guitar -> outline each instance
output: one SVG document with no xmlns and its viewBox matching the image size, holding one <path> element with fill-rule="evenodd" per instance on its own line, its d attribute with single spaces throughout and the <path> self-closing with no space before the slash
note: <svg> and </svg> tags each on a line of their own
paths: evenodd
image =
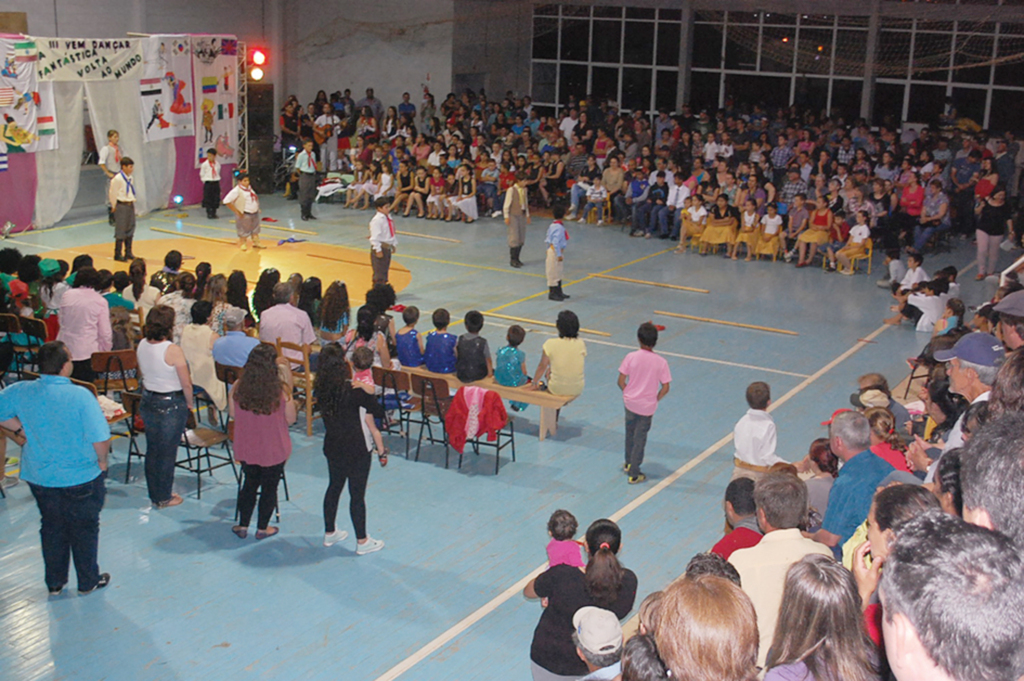
<svg viewBox="0 0 1024 681">
<path fill-rule="evenodd" d="M 318 145 L 322 145 L 333 136 L 334 130 L 334 124 L 328 124 L 323 126 L 314 126 L 314 139 Z"/>
</svg>

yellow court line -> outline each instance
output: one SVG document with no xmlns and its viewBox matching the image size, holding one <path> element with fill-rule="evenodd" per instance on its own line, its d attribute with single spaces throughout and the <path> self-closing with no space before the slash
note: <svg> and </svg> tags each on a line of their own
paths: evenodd
<svg viewBox="0 0 1024 681">
<path fill-rule="evenodd" d="M 556 327 L 556 324 L 549 322 L 520 317 L 488 312 L 487 314 L 491 316 L 518 322 L 532 324 L 549 327 Z M 606 337 L 610 337 L 611 333 L 583 328 L 579 328 L 579 332 Z"/>
<path fill-rule="evenodd" d="M 372 267 L 372 264 L 365 262 L 317 254 L 307 253 L 306 256 L 322 259 L 345 263 L 353 264 L 361 266 Z"/>
<path fill-rule="evenodd" d="M 34 229 L 29 230 L 10 235 L 8 238 L 16 238 L 26 236 L 33 234 L 42 234 L 46 233 L 99 224 L 107 223 L 108 219 L 98 219 L 96 220 L 57 227 Z"/>
<path fill-rule="evenodd" d="M 396 230 L 397 234 L 405 236 L 416 237 L 441 241 L 456 243 L 463 243 L 461 240 L 450 238 L 431 235 Z"/>
<path fill-rule="evenodd" d="M 612 272 L 657 256 L 666 253 L 671 252 L 674 248 L 668 248 L 633 260 L 628 262 L 603 271 L 598 274 L 607 274 Z"/>
<path fill-rule="evenodd" d="M 696 321 L 749 329 L 757 330 L 781 334 L 785 335 L 798 336 L 797 332 L 770 327 L 715 319 L 684 314 L 654 310 L 655 314 Z"/>
<path fill-rule="evenodd" d="M 236 232 L 236 230 L 228 228 L 211 225 L 205 225 L 196 223 L 186 222 L 178 218 L 171 219 L 155 217 L 153 219 L 157 221 L 168 223 L 185 225 L 199 228 L 212 229 L 223 231 Z M 270 225 L 261 221 L 260 224 L 261 229 L 268 229 L 290 233 L 300 234 L 314 236 L 319 236 L 319 233 L 306 230 L 295 229 L 291 228 L 277 227 Z"/>
<path fill-rule="evenodd" d="M 659 287 L 706 294 L 711 292 L 706 289 L 649 281 L 615 276 L 597 273 L 588 275 L 592 277 L 630 283 L 641 284 L 650 286 Z"/>
<path fill-rule="evenodd" d="M 513 598 L 519 596 L 530 581 L 549 568 L 546 562 L 535 568 L 525 576 L 400 662 L 378 677 L 375 681 L 393 681 L 444 647 L 485 617 Z M 642 494 L 608 517 L 613 521 L 618 522 L 670 486 L 732 441 L 733 435 L 729 433 Z M 883 325 L 807 378 L 769 406 L 768 411 L 774 411 L 868 344 L 890 326 Z"/>
<path fill-rule="evenodd" d="M 195 239 L 227 244 L 232 245 L 236 243 L 234 240 L 228 240 L 183 232 L 160 228 L 150 227 L 150 231 L 169 234 L 191 238 Z"/>
<path fill-rule="evenodd" d="M 506 269 L 497 267 L 470 264 L 426 257 L 404 254 L 394 256 L 399 259 L 408 259 L 419 260 L 449 265 L 478 269 L 493 271 L 516 275 L 542 278 L 546 278 L 545 275 Z"/>
</svg>

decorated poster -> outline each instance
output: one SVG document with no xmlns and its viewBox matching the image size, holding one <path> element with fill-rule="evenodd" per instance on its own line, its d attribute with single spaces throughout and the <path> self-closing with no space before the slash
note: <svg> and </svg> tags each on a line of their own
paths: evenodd
<svg viewBox="0 0 1024 681">
<path fill-rule="evenodd" d="M 26 37 L 18 39 L 0 39 L 0 137 L 0 153 L 29 153 L 57 148 L 55 109 L 51 86 L 40 88 L 35 69 L 38 57 L 35 40 Z"/>
<path fill-rule="evenodd" d="M 239 135 L 237 65 L 237 39 L 233 36 L 192 36 L 192 68 L 194 95 L 196 152 L 195 167 L 199 167 L 209 148 L 215 148 L 222 163 L 227 164 L 237 163 L 237 147 Z"/>
<path fill-rule="evenodd" d="M 135 39 L 86 39 L 34 38 L 38 51 L 38 62 L 36 66 L 39 80 L 48 81 L 121 80 L 129 77 L 138 78 L 142 70 L 141 40 Z"/>
<path fill-rule="evenodd" d="M 192 60 L 190 38 L 184 35 L 157 35 L 142 40 L 143 67 L 140 76 L 141 115 L 145 141 L 151 141 L 194 134 L 194 115 L 192 81 Z"/>
</svg>

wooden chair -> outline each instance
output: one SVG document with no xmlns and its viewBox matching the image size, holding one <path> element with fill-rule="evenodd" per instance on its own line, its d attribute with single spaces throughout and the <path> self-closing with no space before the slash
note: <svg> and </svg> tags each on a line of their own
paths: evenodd
<svg viewBox="0 0 1024 681">
<path fill-rule="evenodd" d="M 314 386 L 315 376 L 311 369 L 310 360 L 311 349 L 309 345 L 299 345 L 277 339 L 276 348 L 278 356 L 287 360 L 292 373 L 295 399 L 299 408 L 305 412 L 307 436 L 312 436 L 313 421 L 321 416 L 316 411 L 316 401 L 314 395 Z M 301 360 L 287 355 L 284 351 L 301 354 Z"/>
<path fill-rule="evenodd" d="M 419 460 L 424 428 L 428 430 L 428 442 L 432 444 L 443 444 L 445 448 L 445 468 L 449 468 L 449 444 L 445 424 L 445 418 L 451 400 L 448 382 L 444 379 L 423 377 L 415 374 L 410 374 L 412 392 L 421 399 L 421 410 L 422 418 L 418 436 L 417 450 L 415 460 Z M 435 423 L 441 428 L 441 437 L 437 438 L 432 431 Z"/>
<path fill-rule="evenodd" d="M 379 399 L 387 415 L 386 395 L 390 392 L 396 395 L 396 400 L 398 416 L 397 421 L 387 418 L 382 433 L 402 435 L 406 441 L 406 458 L 409 458 L 411 424 L 417 423 L 423 426 L 424 419 L 422 415 L 422 397 L 410 396 L 410 406 L 406 407 L 397 396 L 401 392 L 412 394 L 410 375 L 402 371 L 397 371 L 374 366 L 372 370 L 375 384 L 382 389 Z"/>
<path fill-rule="evenodd" d="M 186 430 L 182 435 L 179 446 L 184 447 L 187 457 L 183 460 L 177 460 L 175 466 L 197 475 L 197 497 L 201 499 L 201 474 L 206 473 L 211 474 L 216 469 L 230 465 L 237 481 L 238 473 L 231 451 L 228 433 L 224 431 L 203 427 L 199 427 L 194 412 L 189 410 L 186 426 Z M 219 445 L 224 446 L 227 452 L 227 456 L 211 453 L 210 449 Z M 192 431 L 191 440 L 187 434 L 188 429 Z M 207 463 L 203 464 L 204 457 Z"/>
<path fill-rule="evenodd" d="M 111 392 L 111 381 L 113 381 L 113 392 L 125 393 L 138 391 L 140 386 L 137 356 L 135 350 L 131 349 L 93 353 L 91 360 L 92 369 L 98 375 L 95 383 L 103 395 Z M 128 372 L 133 372 L 134 376 L 128 376 Z M 113 373 L 116 377 L 110 378 Z"/>
</svg>

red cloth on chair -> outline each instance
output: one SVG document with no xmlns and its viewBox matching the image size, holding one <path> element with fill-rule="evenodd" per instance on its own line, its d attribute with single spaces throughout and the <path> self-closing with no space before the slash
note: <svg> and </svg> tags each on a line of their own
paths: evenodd
<svg viewBox="0 0 1024 681">
<path fill-rule="evenodd" d="M 467 440 L 477 438 L 481 433 L 486 433 L 488 441 L 496 441 L 497 433 L 507 424 L 508 418 L 503 402 L 496 392 L 473 386 L 460 387 L 452 400 L 445 417 L 446 429 L 451 446 L 459 453 L 463 453 Z M 473 428 L 472 419 L 475 415 L 477 427 Z M 476 431 L 471 433 L 467 430 Z"/>
</svg>

